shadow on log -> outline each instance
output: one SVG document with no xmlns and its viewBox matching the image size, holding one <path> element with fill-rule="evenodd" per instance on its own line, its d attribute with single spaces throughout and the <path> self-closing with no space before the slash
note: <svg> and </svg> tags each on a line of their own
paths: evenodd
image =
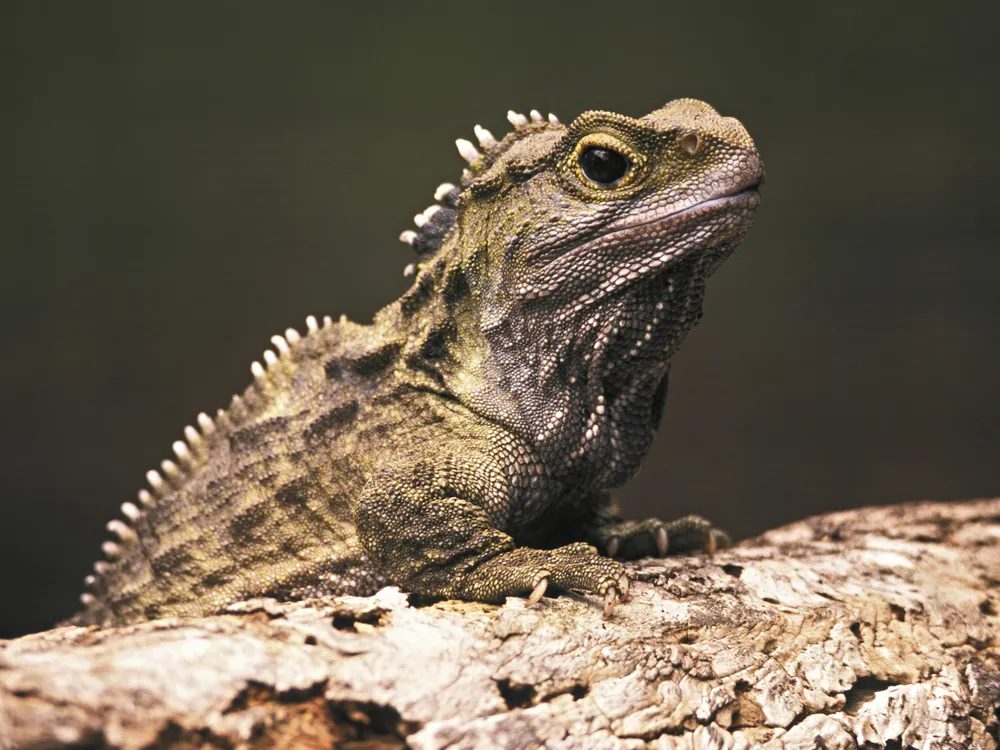
<svg viewBox="0 0 1000 750">
<path fill-rule="evenodd" d="M 605 621 L 599 599 L 566 592 L 527 610 L 521 598 L 496 606 L 451 601 L 421 602 L 390 588 L 370 598 L 345 597 L 287 604 L 262 599 L 234 605 L 228 615 L 192 620 L 164 620 L 120 629 L 64 628 L 0 643 L 0 748 L 216 748 L 324 747 L 367 748 L 754 748 L 996 748 L 1000 699 L 1000 591 L 1000 499 L 961 503 L 916 503 L 827 514 L 781 528 L 716 555 L 641 561 L 633 566 L 632 597 Z"/>
</svg>

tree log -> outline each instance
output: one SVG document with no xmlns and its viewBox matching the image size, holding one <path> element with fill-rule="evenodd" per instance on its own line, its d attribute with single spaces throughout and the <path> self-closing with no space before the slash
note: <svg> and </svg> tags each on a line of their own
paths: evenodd
<svg viewBox="0 0 1000 750">
<path fill-rule="evenodd" d="M 1000 702 L 1000 591 L 1000 499 L 960 503 L 923 502 L 826 514 L 788 525 L 715 555 L 642 560 L 632 566 L 631 598 L 605 620 L 598 598 L 566 592 L 526 609 L 524 599 L 510 598 L 504 606 L 421 600 L 390 587 L 369 598 L 344 597 L 288 603 L 259 599 L 235 605 L 223 616 L 186 620 L 172 619 L 113 629 L 67 627 L 0 643 L 0 748 L 237 748 L 294 747 L 397 748 L 752 748 L 996 748 Z"/>
</svg>

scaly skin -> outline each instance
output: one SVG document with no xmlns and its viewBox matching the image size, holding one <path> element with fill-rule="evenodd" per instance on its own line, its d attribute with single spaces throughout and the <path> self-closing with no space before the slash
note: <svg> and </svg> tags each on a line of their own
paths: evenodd
<svg viewBox="0 0 1000 750">
<path fill-rule="evenodd" d="M 694 100 L 677 100 L 639 120 L 606 112 L 586 112 L 569 125 L 511 114 L 515 129 L 499 143 L 477 127 L 483 153 L 461 140 L 458 149 L 470 162 L 459 187 L 444 184 L 434 196 L 441 202 L 417 218 L 419 229 L 401 236 L 418 252 L 412 287 L 368 326 L 308 319 L 308 333 L 273 337 L 279 354 L 265 353 L 266 368 L 254 363 L 254 383 L 214 420 L 203 415 L 174 447 L 178 460 L 148 475 L 152 489 L 122 508 L 130 523 L 109 523 L 118 540 L 104 545 L 109 560 L 97 563 L 77 623 L 119 624 L 166 616 L 198 616 L 251 596 L 292 598 L 335 593 L 369 594 L 390 582 L 420 594 L 492 602 L 527 594 L 533 603 L 549 589 L 574 589 L 603 596 L 607 612 L 628 589 L 627 572 L 615 558 L 714 548 L 726 539 L 701 518 L 633 523 L 615 516 L 606 492 L 635 474 L 659 424 L 671 355 L 700 316 L 705 281 L 741 242 L 754 217 L 763 167 L 743 125 Z"/>
</svg>

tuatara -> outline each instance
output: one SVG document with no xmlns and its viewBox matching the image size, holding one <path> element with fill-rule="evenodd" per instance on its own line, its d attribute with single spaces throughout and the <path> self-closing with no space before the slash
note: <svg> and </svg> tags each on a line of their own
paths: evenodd
<svg viewBox="0 0 1000 750">
<path fill-rule="evenodd" d="M 726 537 L 703 519 L 624 521 L 616 515 L 607 493 L 635 474 L 660 422 L 671 356 L 700 316 L 705 282 L 742 241 L 758 206 L 763 166 L 745 127 L 699 101 L 681 98 L 640 119 L 602 111 L 587 111 L 567 126 L 551 115 L 508 113 L 514 129 L 500 141 L 477 125 L 478 147 L 460 138 L 457 149 L 469 163 L 457 186 L 445 182 L 402 238 L 416 253 L 409 291 L 379 312 L 371 325 L 308 317 L 304 334 L 289 328 L 251 369 L 254 382 L 213 418 L 202 413 L 173 446 L 175 457 L 147 475 L 149 486 L 107 526 L 113 536 L 90 577 L 75 623 L 113 625 L 161 617 L 209 615 L 247 597 L 297 598 L 340 593 L 367 595 L 390 583 L 419 594 L 488 602 L 526 595 L 533 604 L 548 590 L 573 589 L 602 596 L 607 613 L 629 592 L 627 571 L 617 559 L 716 548 Z"/>
</svg>

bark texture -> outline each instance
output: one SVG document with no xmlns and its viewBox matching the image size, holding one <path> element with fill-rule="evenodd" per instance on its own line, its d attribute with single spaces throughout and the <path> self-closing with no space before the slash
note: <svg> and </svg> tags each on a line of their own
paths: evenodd
<svg viewBox="0 0 1000 750">
<path fill-rule="evenodd" d="M 633 566 L 632 597 L 605 620 L 598 599 L 566 592 L 526 610 L 523 599 L 511 599 L 502 607 L 450 601 L 421 603 L 391 587 L 370 598 L 345 597 L 287 604 L 262 599 L 235 605 L 231 614 L 195 620 L 165 620 L 120 629 L 64 628 L 0 643 L 0 747 L 191 748 L 341 747 L 358 748 L 743 748 L 996 748 L 1000 699 L 1000 591 L 1000 499 L 962 503 L 917 503 L 828 514 L 780 528 L 716 556 L 645 560 Z"/>
</svg>

